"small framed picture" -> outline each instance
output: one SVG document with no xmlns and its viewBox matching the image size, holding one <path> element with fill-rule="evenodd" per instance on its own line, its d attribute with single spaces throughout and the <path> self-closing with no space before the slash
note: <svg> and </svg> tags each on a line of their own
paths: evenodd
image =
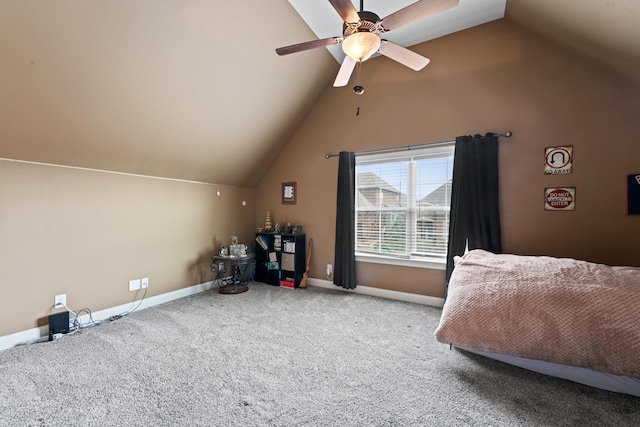
<svg viewBox="0 0 640 427">
<path fill-rule="evenodd" d="M 282 184 L 282 204 L 296 204 L 296 182 L 287 182 Z"/>
</svg>

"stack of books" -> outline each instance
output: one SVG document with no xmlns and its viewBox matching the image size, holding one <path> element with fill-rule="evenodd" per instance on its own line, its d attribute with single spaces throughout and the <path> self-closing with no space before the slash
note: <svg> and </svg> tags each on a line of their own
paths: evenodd
<svg viewBox="0 0 640 427">
<path fill-rule="evenodd" d="M 285 280 L 281 280 L 280 283 L 280 287 L 291 289 L 293 289 L 295 288 L 295 284 L 293 280 L 294 279 L 289 279 Z"/>
</svg>

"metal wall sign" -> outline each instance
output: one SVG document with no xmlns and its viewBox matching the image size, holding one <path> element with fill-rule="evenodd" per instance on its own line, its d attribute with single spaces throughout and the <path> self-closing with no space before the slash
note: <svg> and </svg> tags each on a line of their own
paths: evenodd
<svg viewBox="0 0 640 427">
<path fill-rule="evenodd" d="M 559 147 L 549 147 L 545 148 L 545 174 L 549 175 L 558 174 L 568 174 L 572 173 L 572 156 L 573 146 L 561 146 Z"/>
<path fill-rule="evenodd" d="M 545 188 L 544 194 L 545 198 L 544 206 L 545 210 L 556 211 L 571 211 L 575 210 L 575 195 L 576 191 L 575 187 L 556 187 L 552 188 Z"/>
</svg>

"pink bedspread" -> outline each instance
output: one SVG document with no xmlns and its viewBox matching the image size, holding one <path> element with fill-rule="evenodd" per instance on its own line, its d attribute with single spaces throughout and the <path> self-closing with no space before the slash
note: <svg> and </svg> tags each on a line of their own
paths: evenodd
<svg viewBox="0 0 640 427">
<path fill-rule="evenodd" d="M 497 255 L 481 250 L 474 250 L 457 258 L 439 326 L 434 334 L 439 342 L 473 349 L 553 362 L 567 365 L 584 367 L 603 372 L 640 378 L 640 268 L 628 267 L 615 267 L 563 258 L 508 255 Z"/>
</svg>

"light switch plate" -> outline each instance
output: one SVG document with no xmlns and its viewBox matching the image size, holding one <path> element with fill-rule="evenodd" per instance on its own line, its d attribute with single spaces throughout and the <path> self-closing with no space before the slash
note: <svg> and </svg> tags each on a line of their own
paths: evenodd
<svg viewBox="0 0 640 427">
<path fill-rule="evenodd" d="M 134 291 L 140 289 L 141 285 L 141 279 L 137 279 L 133 280 L 130 280 L 129 283 L 129 291 Z"/>
</svg>

